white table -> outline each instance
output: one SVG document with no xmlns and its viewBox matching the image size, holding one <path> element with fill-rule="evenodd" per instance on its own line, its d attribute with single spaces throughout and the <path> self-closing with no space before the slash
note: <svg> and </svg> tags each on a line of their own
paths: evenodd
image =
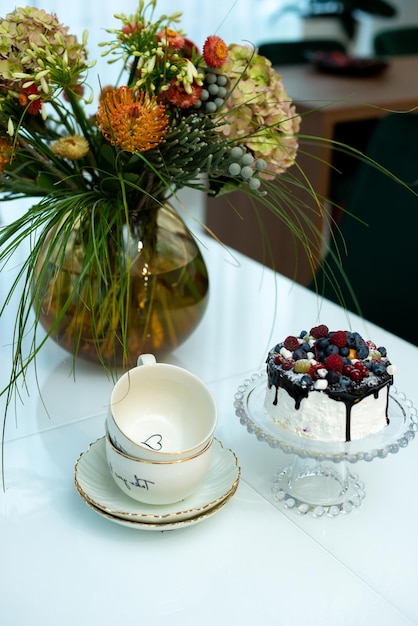
<svg viewBox="0 0 418 626">
<path fill-rule="evenodd" d="M 6 626 L 56 626 L 134 624 L 167 625 L 260 624 L 264 626 L 316 624 L 405 626 L 418 623 L 418 595 L 416 591 L 418 495 L 416 487 L 418 472 L 418 441 L 384 460 L 357 463 L 356 468 L 366 483 L 367 495 L 362 505 L 349 514 L 317 519 L 284 509 L 272 499 L 270 478 L 287 456 L 261 443 L 240 425 L 233 408 L 234 393 L 243 379 L 263 368 L 266 350 L 281 338 L 321 321 L 336 329 L 349 327 L 345 311 L 332 304 L 318 302 L 315 295 L 241 256 L 202 236 L 211 282 L 210 303 L 204 319 L 192 337 L 169 358 L 203 378 L 215 394 L 219 410 L 218 438 L 237 453 L 243 473 L 235 496 L 224 508 L 203 523 L 169 532 L 146 532 L 116 525 L 96 514 L 80 499 L 73 485 L 74 465 L 80 453 L 103 434 L 106 405 L 112 384 L 97 367 L 79 361 L 75 382 L 71 374 L 71 356 L 49 341 L 37 361 L 40 396 L 32 369 L 27 380 L 29 396 L 22 390 L 23 403 L 18 402 L 7 421 L 5 450 L 6 490 L 0 493 L 0 622 Z M 353 328 L 385 345 L 399 368 L 395 384 L 418 404 L 417 374 L 418 349 L 374 326 L 366 325 L 353 316 L 350 320 Z M 0 320 L 0 381 L 2 388 L 10 365 L 9 346 L 14 316 L 13 302 Z M 10 278 L 4 270 L 0 276 L 0 296 Z"/>
</svg>

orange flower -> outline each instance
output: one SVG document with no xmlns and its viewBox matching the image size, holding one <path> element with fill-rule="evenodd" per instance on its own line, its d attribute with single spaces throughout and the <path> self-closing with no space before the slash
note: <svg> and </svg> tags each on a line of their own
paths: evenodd
<svg viewBox="0 0 418 626">
<path fill-rule="evenodd" d="M 228 55 L 228 50 L 226 45 L 224 41 L 218 36 L 212 35 L 207 38 L 204 44 L 203 51 L 203 56 L 205 61 L 208 66 L 213 68 L 217 68 L 221 67 L 226 60 Z"/>
<path fill-rule="evenodd" d="M 105 94 L 98 108 L 97 123 L 104 136 L 110 143 L 130 152 L 144 152 L 159 145 L 168 129 L 168 118 L 163 105 L 158 102 L 156 97 L 140 92 L 136 92 L 127 86 L 123 86 Z"/>
<path fill-rule="evenodd" d="M 6 165 L 10 163 L 14 156 L 13 152 L 13 148 L 10 142 L 7 138 L 0 137 L 0 174 L 5 170 Z"/>
</svg>

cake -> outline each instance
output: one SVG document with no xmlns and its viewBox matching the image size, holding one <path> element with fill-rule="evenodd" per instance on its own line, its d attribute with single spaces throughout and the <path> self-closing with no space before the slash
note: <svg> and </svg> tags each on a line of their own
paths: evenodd
<svg viewBox="0 0 418 626">
<path fill-rule="evenodd" d="M 344 442 L 358 439 L 383 430 L 389 423 L 388 413 L 389 391 L 396 368 L 390 363 L 385 347 L 378 347 L 371 341 L 365 341 L 359 333 L 345 330 L 330 331 L 326 325 L 321 324 L 296 336 L 289 336 L 269 351 L 267 359 L 267 386 L 264 403 L 265 409 L 272 420 L 296 435 L 326 442 Z"/>
</svg>

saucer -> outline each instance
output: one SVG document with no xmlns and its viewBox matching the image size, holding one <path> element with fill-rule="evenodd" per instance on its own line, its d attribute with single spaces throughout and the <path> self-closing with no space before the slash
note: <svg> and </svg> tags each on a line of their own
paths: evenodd
<svg viewBox="0 0 418 626">
<path fill-rule="evenodd" d="M 150 523 L 140 521 L 124 519 L 107 513 L 91 504 L 88 500 L 85 500 L 92 510 L 108 520 L 120 525 L 131 528 L 149 531 L 169 531 L 197 524 L 207 519 L 219 511 L 233 496 L 238 486 L 238 481 L 236 481 L 233 489 L 231 489 L 227 497 L 214 507 L 205 512 L 188 519 L 184 519 L 180 521 Z"/>
<path fill-rule="evenodd" d="M 170 525 L 189 520 L 202 521 L 196 519 L 211 511 L 215 512 L 232 497 L 237 488 L 240 476 L 240 471 L 237 458 L 233 451 L 225 448 L 219 440 L 214 439 L 210 465 L 206 475 L 196 492 L 181 502 L 168 505 L 157 506 L 138 502 L 130 498 L 116 485 L 110 473 L 106 459 L 105 436 L 90 445 L 87 450 L 80 455 L 75 467 L 75 485 L 79 494 L 87 504 L 113 521 L 126 521 L 138 527 L 160 525 Z"/>
</svg>

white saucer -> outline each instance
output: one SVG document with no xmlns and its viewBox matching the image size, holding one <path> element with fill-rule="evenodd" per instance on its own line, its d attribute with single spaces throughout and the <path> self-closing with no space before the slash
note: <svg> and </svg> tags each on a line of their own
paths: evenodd
<svg viewBox="0 0 418 626">
<path fill-rule="evenodd" d="M 97 512 L 103 515 L 112 521 L 133 527 L 151 530 L 153 528 L 162 530 L 166 526 L 172 528 L 187 525 L 182 522 L 195 523 L 204 519 L 221 508 L 234 494 L 239 483 L 240 471 L 236 455 L 230 450 L 223 447 L 220 441 L 214 439 L 213 450 L 208 473 L 195 493 L 181 502 L 168 505 L 156 506 L 138 502 L 130 498 L 121 491 L 112 478 L 107 463 L 105 449 L 105 438 L 101 437 L 81 454 L 75 466 L 75 486 L 82 499 Z"/>
<path fill-rule="evenodd" d="M 187 527 L 201 522 L 207 519 L 219 511 L 233 496 L 238 486 L 238 480 L 235 486 L 230 492 L 227 497 L 214 507 L 205 512 L 188 519 L 184 519 L 181 521 L 163 522 L 151 523 L 124 519 L 107 513 L 100 509 L 95 507 L 89 501 L 85 500 L 88 505 L 98 514 L 115 523 L 126 527 L 143 530 L 152 531 L 168 531 Z"/>
</svg>

